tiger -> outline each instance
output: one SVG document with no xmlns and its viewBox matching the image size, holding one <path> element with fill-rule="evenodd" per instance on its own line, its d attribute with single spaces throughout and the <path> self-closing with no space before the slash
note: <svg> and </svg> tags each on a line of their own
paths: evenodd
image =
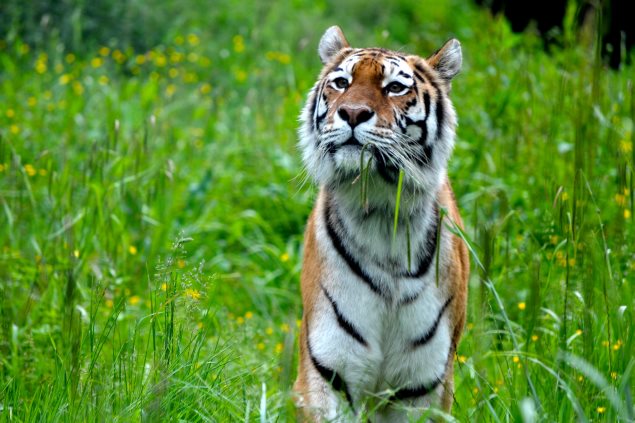
<svg viewBox="0 0 635 423">
<path fill-rule="evenodd" d="M 317 48 L 323 67 L 300 114 L 299 145 L 306 173 L 320 189 L 305 230 L 301 286 L 303 312 L 299 335 L 298 375 L 292 390 L 302 421 L 354 421 L 372 413 L 374 422 L 398 422 L 420 417 L 432 407 L 450 412 L 453 401 L 454 358 L 465 321 L 470 263 L 457 203 L 447 175 L 447 164 L 454 146 L 457 116 L 449 97 L 452 81 L 463 65 L 460 41 L 452 38 L 427 59 L 381 48 L 352 48 L 337 25 L 325 30 Z"/>
</svg>

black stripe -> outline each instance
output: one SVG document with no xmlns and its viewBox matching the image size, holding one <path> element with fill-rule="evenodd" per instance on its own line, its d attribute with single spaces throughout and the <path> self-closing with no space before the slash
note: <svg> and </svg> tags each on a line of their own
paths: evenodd
<svg viewBox="0 0 635 423">
<path fill-rule="evenodd" d="M 416 272 L 406 276 L 408 277 L 419 278 L 427 274 L 436 252 L 438 242 L 439 228 L 438 206 L 436 204 L 433 210 L 434 218 L 434 222 L 428 232 L 425 243 L 425 253 L 420 262 Z"/>
<path fill-rule="evenodd" d="M 322 115 L 318 115 L 315 120 L 316 129 L 317 128 L 319 128 L 319 126 L 322 122 L 326 116 L 328 112 L 328 107 L 327 109 Z"/>
<path fill-rule="evenodd" d="M 361 267 L 357 261 L 346 249 L 341 239 L 333 227 L 330 217 L 331 213 L 331 207 L 330 200 L 328 197 L 325 203 L 325 219 L 327 231 L 333 245 L 341 257 L 345 260 L 349 267 L 358 277 L 364 281 L 371 290 L 378 295 L 382 296 L 382 293 L 379 288 L 375 285 L 371 279 Z"/>
<path fill-rule="evenodd" d="M 317 106 L 318 101 L 319 99 L 318 92 L 316 92 L 312 100 L 311 105 L 309 111 L 309 113 L 311 121 L 311 130 L 315 132 L 317 128 L 316 125 L 315 118 L 315 114 Z"/>
<path fill-rule="evenodd" d="M 379 174 L 387 183 L 392 184 L 397 184 L 398 180 L 399 172 L 399 168 L 393 163 L 388 161 L 384 156 L 379 149 L 374 149 L 374 155 L 376 167 Z"/>
<path fill-rule="evenodd" d="M 424 335 L 416 340 L 412 341 L 412 347 L 417 348 L 424 345 L 432 339 L 435 334 L 439 324 L 442 316 L 449 305 L 453 299 L 453 296 L 450 296 L 446 301 L 439 312 L 436 319 L 432 325 Z"/>
<path fill-rule="evenodd" d="M 437 123 L 437 132 L 436 137 L 438 140 L 441 136 L 444 119 L 444 111 L 443 100 L 441 91 L 437 89 L 436 115 Z"/>
<path fill-rule="evenodd" d="M 341 328 L 358 342 L 367 347 L 368 345 L 366 340 L 362 336 L 352 325 L 341 313 L 337 305 L 334 300 L 325 288 L 322 285 L 321 287 L 326 297 L 332 305 L 334 312 L 337 318 L 338 323 Z"/>
<path fill-rule="evenodd" d="M 420 63 L 416 63 L 415 66 L 416 70 L 418 70 L 422 75 L 424 79 L 428 81 L 433 88 L 438 92 L 438 85 L 435 79 L 433 78 L 428 69 L 427 69 Z"/>
<path fill-rule="evenodd" d="M 403 71 L 399 71 L 398 74 L 398 76 L 401 76 L 408 79 L 412 79 L 412 76 L 408 74 Z"/>
<path fill-rule="evenodd" d="M 422 385 L 418 387 L 412 388 L 405 388 L 397 390 L 390 398 L 391 401 L 422 397 L 422 396 L 426 395 L 438 387 L 438 385 L 442 383 L 442 379 L 435 379 L 431 384 L 427 385 Z"/>
<path fill-rule="evenodd" d="M 425 108 L 426 120 L 430 112 L 430 96 L 428 92 L 426 90 L 423 95 L 424 99 L 424 104 Z"/>
<path fill-rule="evenodd" d="M 354 410 L 352 398 L 347 386 L 346 382 L 340 377 L 338 373 L 331 369 L 321 364 L 315 357 L 312 351 L 307 332 L 307 344 L 310 358 L 313 364 L 316 369 L 324 379 L 330 383 L 334 390 L 343 392 L 352 410 Z"/>
</svg>

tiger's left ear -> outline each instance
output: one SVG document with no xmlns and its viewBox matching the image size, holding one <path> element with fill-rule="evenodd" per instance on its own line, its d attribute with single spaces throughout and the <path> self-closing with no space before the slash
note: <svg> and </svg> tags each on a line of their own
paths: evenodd
<svg viewBox="0 0 635 423">
<path fill-rule="evenodd" d="M 444 80 L 449 81 L 459 73 L 462 65 L 462 54 L 461 45 L 459 41 L 455 39 L 450 39 L 436 52 L 427 58 L 427 62 L 433 67 Z"/>
<path fill-rule="evenodd" d="M 318 50 L 320 58 L 323 64 L 329 63 L 334 56 L 342 49 L 350 46 L 339 26 L 332 26 L 326 30 L 321 39 L 319 45 Z"/>
</svg>

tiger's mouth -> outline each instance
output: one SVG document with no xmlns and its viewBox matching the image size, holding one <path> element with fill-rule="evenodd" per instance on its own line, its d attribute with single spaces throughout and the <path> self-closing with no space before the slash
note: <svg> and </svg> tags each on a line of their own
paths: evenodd
<svg viewBox="0 0 635 423">
<path fill-rule="evenodd" d="M 340 145 L 340 147 L 349 146 L 362 147 L 362 145 L 359 141 L 355 136 L 351 136 L 350 138 L 346 140 L 347 141 Z"/>
<path fill-rule="evenodd" d="M 332 143 L 329 147 L 329 152 L 332 154 L 336 153 L 339 150 L 345 147 L 352 147 L 360 149 L 364 146 L 363 145 L 353 134 L 352 136 L 348 138 L 345 142 L 337 144 L 336 143 Z"/>
</svg>

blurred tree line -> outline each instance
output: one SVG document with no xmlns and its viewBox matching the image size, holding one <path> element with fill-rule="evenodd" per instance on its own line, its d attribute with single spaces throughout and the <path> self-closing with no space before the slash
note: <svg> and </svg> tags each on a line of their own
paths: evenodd
<svg viewBox="0 0 635 423">
<path fill-rule="evenodd" d="M 535 0 L 531 1 L 513 0 L 475 0 L 477 4 L 488 8 L 495 14 L 502 13 L 510 23 L 513 32 L 522 32 L 533 22 L 544 41 L 546 45 L 559 42 L 564 27 L 567 10 L 569 6 L 575 7 L 576 16 L 573 24 L 579 28 L 592 29 L 595 34 L 596 29 L 601 41 L 601 51 L 603 56 L 613 68 L 618 68 L 621 62 L 630 60 L 629 53 L 635 43 L 635 25 L 631 22 L 635 16 L 635 1 L 631 0 Z"/>
<path fill-rule="evenodd" d="M 59 41 L 68 49 L 78 52 L 99 45 L 107 45 L 143 51 L 153 47 L 165 39 L 166 32 L 182 14 L 184 7 L 205 10 L 213 9 L 222 0 L 181 2 L 177 0 L 164 0 L 152 2 L 143 0 L 0 0 L 0 38 L 9 42 L 18 39 L 37 47 L 45 46 L 50 40 Z M 547 46 L 561 41 L 567 10 L 573 7 L 576 15 L 572 25 L 582 29 L 591 27 L 601 38 L 602 53 L 607 62 L 616 69 L 623 59 L 629 60 L 629 53 L 635 41 L 635 25 L 628 23 L 635 15 L 635 0 L 475 0 L 476 3 L 491 10 L 495 14 L 502 13 L 509 21 L 513 31 L 522 32 L 533 22 Z M 400 7 L 417 7 L 411 2 L 405 1 Z M 337 9 L 342 10 L 347 4 L 339 4 Z M 399 27 L 391 29 L 399 32 Z"/>
<path fill-rule="evenodd" d="M 136 50 L 144 50 L 157 44 L 163 38 L 165 29 L 165 16 L 169 16 L 174 3 L 170 1 L 161 2 L 160 7 L 144 0 L 3 0 L 0 3 L 0 38 L 10 42 L 17 39 L 37 47 L 45 47 L 49 41 L 60 41 L 68 50 L 79 51 L 98 45 L 107 45 L 114 42 L 120 47 L 131 47 Z"/>
</svg>

